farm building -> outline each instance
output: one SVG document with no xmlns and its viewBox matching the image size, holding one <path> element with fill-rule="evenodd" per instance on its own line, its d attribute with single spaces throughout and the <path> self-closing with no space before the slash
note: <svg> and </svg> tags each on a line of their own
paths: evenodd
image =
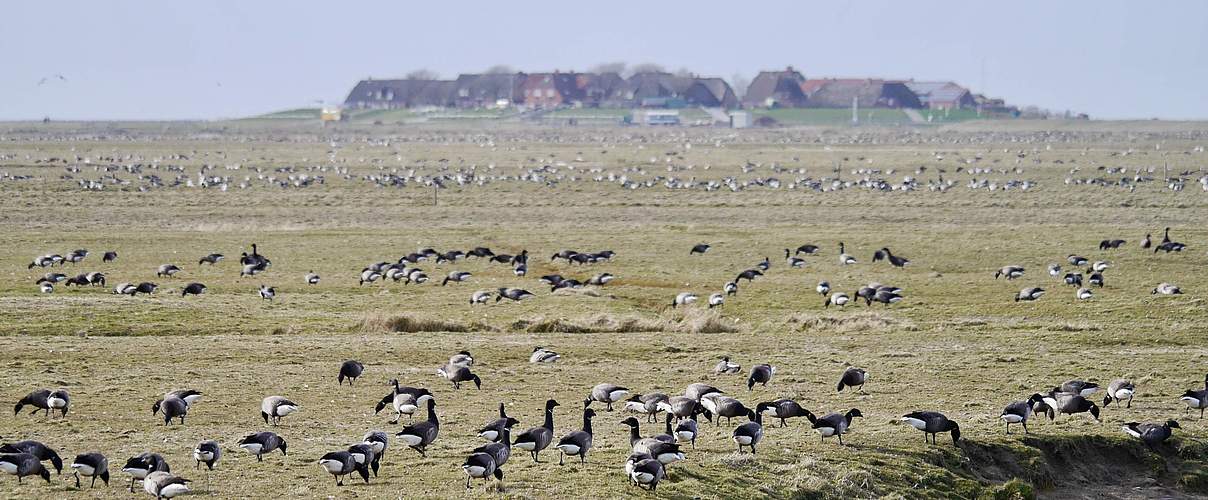
<svg viewBox="0 0 1208 500">
<path fill-rule="evenodd" d="M 975 107 L 975 100 L 971 92 L 958 84 L 951 82 L 923 82 L 907 81 L 903 83 L 917 95 L 923 107 L 934 109 L 966 109 Z"/>
<path fill-rule="evenodd" d="M 730 109 L 737 108 L 739 104 L 738 98 L 730 85 L 724 80 L 720 78 L 695 78 L 691 85 L 684 92 L 684 98 L 688 103 L 706 107 L 718 107 Z"/>
<path fill-rule="evenodd" d="M 923 107 L 918 97 L 903 82 L 878 79 L 811 79 L 802 83 L 801 88 L 807 99 L 806 107 L 819 108 L 842 108 L 851 107 L 855 99 L 861 107 L 902 108 L 919 108 Z"/>
<path fill-rule="evenodd" d="M 523 89 L 527 76 L 523 73 L 501 73 L 499 74 L 461 74 L 455 81 L 455 91 L 453 99 L 453 106 L 460 108 L 478 108 L 493 107 L 503 103 L 510 105 L 523 103 Z"/>
<path fill-rule="evenodd" d="M 752 80 L 742 101 L 746 107 L 785 107 L 794 108 L 806 106 L 807 96 L 802 92 L 801 85 L 806 79 L 790 65 L 783 71 L 762 71 Z"/>
<path fill-rule="evenodd" d="M 450 96 L 440 90 L 444 82 L 436 80 L 376 80 L 368 79 L 358 83 L 350 93 L 343 106 L 351 108 L 405 108 L 425 106 L 448 106 Z"/>
<path fill-rule="evenodd" d="M 555 71 L 554 73 L 539 73 L 527 75 L 522 85 L 523 93 L 523 103 L 529 108 L 552 108 L 567 105 L 582 105 L 586 95 L 584 88 L 587 83 L 587 77 L 581 74 L 571 73 L 563 73 Z"/>
</svg>

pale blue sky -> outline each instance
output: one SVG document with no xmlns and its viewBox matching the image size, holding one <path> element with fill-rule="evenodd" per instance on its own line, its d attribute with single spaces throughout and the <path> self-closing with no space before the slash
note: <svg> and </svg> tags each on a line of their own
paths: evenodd
<svg viewBox="0 0 1208 500">
<path fill-rule="evenodd" d="M 1048 1 L 973 2 L 963 1 L 722 1 L 443 1 L 104 1 L 14 1 L 5 5 L 0 43 L 3 65 L 0 71 L 0 119 L 163 119 L 235 117 L 313 104 L 314 100 L 341 101 L 358 78 L 398 76 L 423 67 L 449 77 L 503 63 L 525 71 L 584 70 L 603 61 L 652 62 L 725 78 L 793 65 L 807 76 L 881 77 L 953 80 L 1017 104 L 1088 112 L 1095 117 L 1208 119 L 1208 1 Z"/>
</svg>

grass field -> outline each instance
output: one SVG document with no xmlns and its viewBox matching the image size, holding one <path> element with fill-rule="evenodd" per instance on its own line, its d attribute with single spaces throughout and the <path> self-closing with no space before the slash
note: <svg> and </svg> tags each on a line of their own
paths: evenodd
<svg viewBox="0 0 1208 500">
<path fill-rule="evenodd" d="M 598 411 L 590 463 L 559 466 L 552 447 L 537 465 L 517 451 L 506 465 L 503 487 L 465 489 L 460 463 L 481 441 L 473 435 L 505 401 L 523 430 L 540 424 L 543 401 L 557 398 L 555 436 L 580 427 L 582 401 L 594 384 L 611 381 L 637 392 L 679 394 L 691 382 L 708 382 L 750 405 L 789 396 L 818 415 L 858 407 L 866 415 L 843 441 L 821 443 L 806 421 L 767 429 L 757 455 L 735 453 L 731 425 L 709 425 L 656 495 L 677 498 L 1102 498 L 1208 496 L 1208 425 L 1177 400 L 1184 390 L 1202 388 L 1208 357 L 1205 304 L 1208 195 L 1200 187 L 1208 128 L 1200 124 L 1025 122 L 829 132 L 825 127 L 766 130 L 408 126 L 345 124 L 329 129 L 271 121 L 194 124 L 0 124 L 0 363 L 7 372 L 0 397 L 11 404 L 35 388 L 68 388 L 74 405 L 66 419 L 0 415 L 0 439 L 40 439 L 65 457 L 96 450 L 110 457 L 111 486 L 75 492 L 69 474 L 40 480 L 0 477 L 2 497 L 127 498 L 121 464 L 142 450 L 160 452 L 197 493 L 221 496 L 603 498 L 656 496 L 627 485 L 621 467 L 628 453 L 625 411 Z M 392 440 L 378 479 L 339 487 L 316 463 L 318 456 L 353 444 L 369 429 L 400 430 L 372 410 L 392 379 L 433 390 L 441 420 L 440 436 L 425 458 Z M 1106 407 L 1100 424 L 1082 414 L 1032 422 L 1030 435 L 1005 435 L 998 416 L 1005 405 L 1076 377 L 1105 384 L 1123 376 L 1138 384 L 1132 408 Z M 433 282 L 357 284 L 362 267 L 426 248 L 467 250 L 476 246 L 532 255 L 528 277 L 516 278 L 509 266 L 470 259 L 450 264 L 420 263 Z M 53 268 L 67 274 L 102 270 L 112 284 L 154 280 L 161 288 L 149 297 L 112 295 L 108 289 L 58 286 L 46 295 L 33 283 L 46 269 L 26 269 L 32 257 L 90 249 L 84 262 Z M 241 436 L 268 429 L 258 415 L 261 397 L 285 395 L 303 408 L 274 430 L 289 441 L 289 453 L 256 460 L 235 446 Z M 1111 262 L 1104 287 L 1086 302 L 1044 270 L 1072 253 Z M 904 288 L 899 304 L 825 309 L 813 287 L 822 279 L 847 294 L 872 280 Z M 693 291 L 703 298 L 767 256 L 772 268 L 717 309 L 669 307 L 676 292 Z M 939 410 L 962 424 L 959 447 L 944 435 L 932 446 L 896 418 L 915 409 Z M 183 425 L 165 426 L 147 410 L 164 391 L 192 387 L 205 393 Z M 455 390 L 434 370 L 462 348 L 473 352 L 484 387 Z M 1119 430 L 1123 422 L 1181 422 L 1172 441 L 1152 452 Z M 536 277 L 553 272 L 583 280 L 602 271 L 618 276 L 607 286 L 551 293 Z M 538 296 L 519 303 L 466 304 L 472 291 L 523 286 Z M 226 453 L 214 473 L 194 470 L 190 452 L 201 439 L 217 439 Z M 611 262 L 580 266 L 548 259 L 563 248 L 618 252 Z M 1136 242 L 1168 225 L 1187 251 L 1154 255 Z M 237 259 L 254 242 L 274 263 L 265 274 L 240 279 Z M 864 392 L 835 393 L 835 382 L 847 365 L 864 366 L 873 374 Z M 1129 188 L 1073 183 L 1074 179 L 1131 177 L 1135 168 L 1157 179 Z M 823 247 L 804 269 L 787 268 L 783 250 L 808 242 Z M 364 361 L 367 373 L 352 388 L 332 384 L 343 359 Z M 778 367 L 771 384 L 747 392 L 745 369 L 764 361 Z M 905 175 L 919 180 L 918 191 L 860 188 L 863 179 L 900 184 Z M 973 180 L 1031 182 L 1029 190 L 969 189 Z M 912 262 L 902 270 L 870 259 L 884 245 Z M 537 344 L 557 350 L 563 358 L 551 366 L 526 362 Z M 744 375 L 713 376 L 711 368 L 724 354 L 743 365 Z M 1025 286 L 1043 286 L 1049 293 L 1036 303 L 1011 300 Z M 1027 266 L 1025 277 L 1009 282 L 992 275 L 1008 263 Z M 438 281 L 451 270 L 472 271 L 472 281 L 441 287 Z M 665 187 L 672 180 L 717 181 L 722 189 Z M 839 191 L 787 187 L 831 181 L 857 183 Z M 206 295 L 182 298 L 179 289 L 193 280 L 209 286 Z M 1159 281 L 1179 284 L 1185 295 L 1151 296 Z M 176 278 L 156 278 L 156 267 L 169 262 L 184 268 Z M 1187 183 L 1183 191 L 1167 190 L 1163 166 Z M 277 286 L 278 299 L 267 303 L 255 293 L 259 284 Z M 228 257 L 216 266 L 199 267 L 197 259 L 215 251 Z M 954 185 L 944 192 L 926 189 L 942 172 Z M 1120 250 L 1099 251 L 1100 239 L 1128 239 Z M 406 187 L 382 185 L 389 174 L 411 176 Z M 324 176 L 323 184 L 293 186 L 302 174 Z M 840 266 L 838 242 L 860 261 Z M 688 256 L 692 244 L 713 244 L 704 256 Z M 206 176 L 230 177 L 196 187 L 203 164 Z M 318 286 L 303 284 L 309 270 L 323 276 Z M 430 176 L 444 179 L 434 204 Z M 99 259 L 107 249 L 120 253 L 112 264 Z M 101 190 L 82 190 L 80 182 L 101 181 Z M 643 435 L 661 432 L 661 425 L 642 425 Z M 1109 174 L 1100 167 L 1128 167 L 1127 173 Z"/>
</svg>

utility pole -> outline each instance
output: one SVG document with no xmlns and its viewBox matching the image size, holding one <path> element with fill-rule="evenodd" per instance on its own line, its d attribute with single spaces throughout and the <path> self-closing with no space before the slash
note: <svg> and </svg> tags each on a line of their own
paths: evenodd
<svg viewBox="0 0 1208 500">
<path fill-rule="evenodd" d="M 858 96 L 853 98 L 852 105 L 852 124 L 857 126 L 858 122 Z"/>
</svg>

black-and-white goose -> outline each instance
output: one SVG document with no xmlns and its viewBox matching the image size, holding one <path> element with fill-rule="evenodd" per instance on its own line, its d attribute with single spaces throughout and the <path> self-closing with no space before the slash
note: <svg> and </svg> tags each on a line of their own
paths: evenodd
<svg viewBox="0 0 1208 500">
<path fill-rule="evenodd" d="M 732 418 L 746 416 L 748 417 L 755 412 L 736 399 L 719 393 L 711 393 L 703 396 L 700 402 L 703 407 L 713 413 L 717 418 L 715 424 L 720 425 L 720 418 L 727 418 L 727 424 L 731 423 Z"/>
<path fill-rule="evenodd" d="M 794 268 L 801 268 L 805 267 L 808 263 L 804 259 L 793 256 L 790 252 L 789 249 L 785 249 L 785 257 L 786 263 L 789 267 Z"/>
<path fill-rule="evenodd" d="M 52 284 L 61 282 L 67 279 L 69 277 L 63 273 L 46 273 L 36 281 L 35 284 L 43 284 L 48 283 Z"/>
<path fill-rule="evenodd" d="M 593 276 L 587 280 L 586 284 L 590 285 L 599 286 L 603 286 L 614 280 L 615 276 L 610 273 L 602 273 Z"/>
<path fill-rule="evenodd" d="M 1081 287 L 1083 283 L 1083 275 L 1080 273 L 1074 273 L 1066 273 L 1063 277 L 1064 282 L 1066 285 L 1073 286 Z"/>
<path fill-rule="evenodd" d="M 496 303 L 505 298 L 517 302 L 536 296 L 534 294 L 526 290 L 517 288 L 499 288 L 496 298 Z"/>
<path fill-rule="evenodd" d="M 1181 428 L 1177 421 L 1173 420 L 1167 420 L 1164 424 L 1130 422 L 1125 424 L 1122 428 L 1124 432 L 1133 437 L 1139 439 L 1151 449 L 1164 442 L 1172 436 L 1172 429 Z"/>
<path fill-rule="evenodd" d="M 697 254 L 703 254 L 707 252 L 711 247 L 711 246 L 707 244 L 702 243 L 693 246 L 690 251 L 690 255 Z"/>
<path fill-rule="evenodd" d="M 769 258 L 765 255 L 764 259 L 757 264 L 757 268 L 762 271 L 768 271 L 770 268 L 770 262 Z"/>
<path fill-rule="evenodd" d="M 1205 375 L 1204 386 L 1204 390 L 1188 390 L 1180 397 L 1180 401 L 1186 404 L 1189 409 L 1200 409 L 1200 419 L 1204 419 L 1204 412 L 1208 405 L 1208 375 Z"/>
<path fill-rule="evenodd" d="M 555 448 L 560 451 L 560 458 L 559 465 L 564 465 L 564 456 L 579 456 L 582 463 L 586 463 L 586 457 L 593 444 L 593 437 L 592 432 L 591 419 L 596 415 L 593 409 L 585 408 L 583 414 L 583 425 L 581 430 L 572 432 L 561 438 Z"/>
<path fill-rule="evenodd" d="M 262 461 L 263 455 L 279 449 L 284 457 L 287 455 L 287 441 L 273 432 L 266 431 L 248 435 L 238 442 L 238 446 L 246 451 L 250 454 L 255 455 L 258 461 Z"/>
<path fill-rule="evenodd" d="M 725 393 L 716 387 L 703 383 L 691 383 L 685 388 L 684 396 L 698 402 L 702 400 L 704 396 L 715 393 Z"/>
<path fill-rule="evenodd" d="M 943 432 L 950 432 L 954 445 L 957 445 L 961 435 L 960 428 L 957 422 L 951 420 L 941 413 L 933 411 L 915 411 L 900 417 L 902 421 L 919 430 L 924 432 L 925 442 L 930 435 L 931 437 L 930 443 L 935 444 L 935 439 L 937 434 Z"/>
<path fill-rule="evenodd" d="M 76 482 L 75 486 L 77 490 L 81 489 L 80 476 L 91 478 L 91 487 L 95 487 L 95 482 L 99 477 L 107 487 L 108 486 L 110 475 L 108 468 L 108 460 L 104 455 L 98 452 L 90 452 L 77 455 L 70 465 Z"/>
<path fill-rule="evenodd" d="M 1015 302 L 1024 301 L 1034 301 L 1039 299 L 1045 292 L 1044 288 L 1036 287 L 1028 287 L 1019 291 L 1014 298 Z"/>
<path fill-rule="evenodd" d="M 1075 292 L 1075 297 L 1079 300 L 1089 300 L 1093 298 L 1093 293 L 1091 289 L 1085 288 L 1080 288 Z"/>
<path fill-rule="evenodd" d="M 539 453 L 551 444 L 553 437 L 553 418 L 554 408 L 560 405 L 555 399 L 548 399 L 545 405 L 544 420 L 542 426 L 531 428 L 520 434 L 515 438 L 512 444 L 513 447 L 527 451 L 532 455 L 534 462 L 540 463 L 539 458 Z"/>
<path fill-rule="evenodd" d="M 364 370 L 364 365 L 360 362 L 356 360 L 346 360 L 341 364 L 337 378 L 339 386 L 347 378 L 351 387 L 354 381 L 361 376 Z"/>
<path fill-rule="evenodd" d="M 1028 419 L 1032 416 L 1036 407 L 1044 404 L 1043 397 L 1038 393 L 1033 395 L 1027 400 L 1013 402 L 1006 406 L 1000 415 L 1000 419 L 1004 421 L 1006 426 L 1006 433 L 1010 436 L 1010 424 L 1020 424 L 1024 427 L 1025 434 L 1028 433 L 1027 423 Z"/>
<path fill-rule="evenodd" d="M 690 442 L 693 449 L 695 448 L 695 440 L 699 434 L 699 427 L 696 418 L 697 414 L 705 414 L 707 419 L 711 419 L 709 412 L 697 404 L 696 409 L 675 427 L 673 434 L 677 442 Z"/>
<path fill-rule="evenodd" d="M 560 359 L 560 355 L 556 352 L 550 349 L 540 346 L 535 347 L 530 356 L 529 363 L 554 363 Z"/>
<path fill-rule="evenodd" d="M 766 384 L 769 382 L 776 371 L 775 367 L 769 364 L 759 364 L 752 367 L 747 381 L 748 391 L 753 390 L 753 386 L 756 384 L 766 387 Z"/>
<path fill-rule="evenodd" d="M 889 248 L 887 247 L 881 249 L 884 252 L 885 256 L 888 261 L 892 266 L 901 268 L 906 266 L 910 264 L 910 260 L 896 255 L 892 254 Z"/>
<path fill-rule="evenodd" d="M 511 446 L 510 427 L 503 427 L 497 441 L 479 447 L 473 450 L 474 453 L 486 453 L 492 457 L 496 467 L 502 467 L 509 460 L 511 452 Z"/>
<path fill-rule="evenodd" d="M 812 428 L 820 433 L 823 443 L 826 437 L 838 437 L 840 445 L 843 445 L 842 436 L 848 432 L 852 423 L 852 419 L 856 417 L 864 417 L 859 409 L 853 408 L 845 414 L 834 413 L 818 418 L 812 422 Z"/>
<path fill-rule="evenodd" d="M 148 452 L 144 452 L 127 460 L 122 472 L 131 476 L 129 491 L 133 493 L 133 489 L 135 481 L 142 481 L 151 473 L 157 471 L 169 472 L 170 468 L 168 464 L 160 454 Z"/>
<path fill-rule="evenodd" d="M 159 277 L 172 277 L 176 274 L 182 270 L 174 264 L 163 264 L 158 267 L 156 275 Z"/>
<path fill-rule="evenodd" d="M 472 276 L 471 272 L 461 271 L 450 271 L 446 276 L 442 282 L 442 286 L 446 286 L 448 282 L 464 282 L 469 280 Z"/>
<path fill-rule="evenodd" d="M 426 447 L 431 444 L 437 439 L 439 432 L 439 421 L 435 410 L 436 404 L 435 399 L 427 399 L 427 408 L 428 416 L 426 420 L 407 426 L 396 434 L 404 444 L 418 452 L 426 458 Z"/>
<path fill-rule="evenodd" d="M 192 455 L 196 462 L 195 468 L 199 468 L 202 463 L 206 464 L 208 470 L 213 470 L 216 463 L 220 460 L 222 453 L 221 448 L 217 442 L 212 440 L 204 440 L 197 445 L 193 451 Z"/>
<path fill-rule="evenodd" d="M 25 440 L 14 443 L 7 443 L 0 446 L 0 453 L 27 453 L 34 456 L 40 461 L 50 461 L 57 474 L 61 474 L 64 465 L 62 459 L 55 450 L 44 444 L 38 441 L 30 440 Z"/>
<path fill-rule="evenodd" d="M 359 285 L 363 286 L 366 283 L 372 283 L 384 277 L 384 275 L 377 271 L 370 268 L 365 268 L 362 272 L 359 279 Z"/>
<path fill-rule="evenodd" d="M 755 278 L 763 276 L 763 272 L 757 269 L 748 269 L 743 271 L 738 274 L 734 281 L 736 283 L 742 279 L 746 279 L 750 284 Z"/>
<path fill-rule="evenodd" d="M 723 356 L 721 360 L 714 366 L 714 374 L 738 374 L 741 370 L 741 364 L 731 362 L 730 357 L 728 356 Z"/>
<path fill-rule="evenodd" d="M 482 438 L 492 442 L 498 442 L 505 432 L 520 422 L 516 419 L 508 416 L 505 412 L 505 407 L 504 403 L 499 403 L 499 418 L 486 425 L 478 431 L 477 435 Z"/>
<path fill-rule="evenodd" d="M 864 369 L 855 367 L 848 367 L 842 374 L 837 386 L 837 392 L 841 392 L 846 388 L 858 388 L 858 390 L 863 391 L 864 384 L 866 383 L 869 376 L 868 372 Z"/>
<path fill-rule="evenodd" d="M 486 304 L 489 300 L 491 296 L 491 291 L 480 290 L 474 292 L 471 296 L 468 303 L 472 306 L 478 304 Z"/>
<path fill-rule="evenodd" d="M 662 463 L 647 453 L 633 453 L 627 460 L 625 467 L 626 472 L 631 482 L 639 486 L 639 488 L 644 487 L 651 491 L 656 491 L 658 483 L 665 477 L 665 469 Z"/>
<path fill-rule="evenodd" d="M 471 489 L 471 479 L 487 479 L 493 476 L 498 480 L 502 481 L 504 474 L 490 454 L 483 452 L 475 452 L 468 456 L 462 466 L 463 472 L 467 475 L 466 488 Z"/>
<path fill-rule="evenodd" d="M 667 394 L 656 392 L 644 394 L 636 394 L 630 397 L 625 403 L 625 409 L 631 411 L 646 415 L 648 423 L 656 419 L 658 413 L 663 410 L 670 398 Z"/>
<path fill-rule="evenodd" d="M 224 259 L 224 255 L 219 253 L 211 253 L 211 254 L 204 256 L 199 259 L 199 266 L 204 264 L 215 265 Z"/>
<path fill-rule="evenodd" d="M 1094 272 L 1089 275 L 1088 280 L 1088 284 L 1094 286 L 1103 287 L 1105 282 L 1103 275 L 1099 272 Z"/>
<path fill-rule="evenodd" d="M 188 284 L 182 289 L 181 296 L 194 295 L 200 295 L 204 293 L 207 289 L 206 285 L 197 282 L 193 282 Z"/>
<path fill-rule="evenodd" d="M 68 393 L 65 389 L 60 389 L 53 391 L 46 389 L 41 389 L 30 393 L 17 402 L 14 408 L 14 415 L 18 414 L 25 405 L 34 406 L 33 414 L 40 410 L 44 411 L 49 418 L 56 411 L 60 412 L 61 416 L 65 417 L 70 408 L 70 397 Z"/>
<path fill-rule="evenodd" d="M 773 418 L 779 419 L 781 423 L 781 427 L 785 427 L 789 418 L 805 417 L 812 422 L 817 421 L 812 412 L 808 411 L 795 401 L 788 399 L 779 399 L 774 401 L 757 403 L 756 408 L 756 413 L 767 415 Z"/>
<path fill-rule="evenodd" d="M 279 425 L 282 418 L 294 413 L 300 409 L 300 406 L 284 397 L 280 396 L 269 396 L 262 399 L 261 413 L 263 420 L 267 425 L 271 420 L 273 425 Z"/>
<path fill-rule="evenodd" d="M 994 276 L 996 280 L 1001 276 L 1005 277 L 1007 280 L 1011 280 L 1022 277 L 1025 272 L 1025 268 L 1023 266 L 1011 265 L 1003 267 L 996 271 Z"/>
<path fill-rule="evenodd" d="M 1163 282 L 1156 287 L 1152 290 L 1151 294 L 1172 295 L 1178 295 L 1183 293 L 1179 287 L 1171 284 Z"/>
<path fill-rule="evenodd" d="M 1132 381 L 1125 379 L 1115 379 L 1108 385 L 1103 404 L 1104 409 L 1113 402 L 1119 403 L 1126 400 L 1126 408 L 1131 408 L 1131 402 L 1134 396 L 1135 390 L 1135 385 Z"/>
<path fill-rule="evenodd" d="M 816 286 L 815 291 L 821 295 L 825 297 L 829 294 L 831 290 L 831 286 L 829 282 L 824 280 L 819 282 Z"/>
<path fill-rule="evenodd" d="M 857 260 L 853 257 L 845 253 L 845 246 L 843 242 L 839 243 L 840 250 L 840 254 L 838 258 L 841 265 L 849 265 L 856 264 Z"/>
<path fill-rule="evenodd" d="M 102 261 L 106 263 L 114 261 L 119 257 L 116 251 L 107 251 L 103 254 Z"/>
<path fill-rule="evenodd" d="M 1118 249 L 1123 245 L 1126 244 L 1126 240 L 1120 239 L 1105 239 L 1100 242 L 1099 247 L 1100 250 Z"/>
<path fill-rule="evenodd" d="M 1069 254 L 1067 258 L 1067 262 L 1077 267 L 1081 267 L 1086 265 L 1089 262 L 1087 258 L 1073 254 Z"/>
<path fill-rule="evenodd" d="M 1151 237 L 1151 233 L 1147 233 L 1145 237 L 1141 241 L 1139 246 L 1143 249 L 1147 249 L 1151 247 L 1152 243 Z"/>
<path fill-rule="evenodd" d="M 736 295 L 738 288 L 737 283 L 732 281 L 733 282 L 727 282 L 723 287 L 723 291 L 728 295 Z"/>
<path fill-rule="evenodd" d="M 373 445 L 364 442 L 352 444 L 348 447 L 346 451 L 351 454 L 357 464 L 373 472 L 373 476 L 377 478 L 380 464 L 378 455 Z"/>
<path fill-rule="evenodd" d="M 475 361 L 471 353 L 467 350 L 462 350 L 450 356 L 448 363 L 451 366 L 473 366 Z"/>
<path fill-rule="evenodd" d="M 714 293 L 709 296 L 708 303 L 708 308 L 710 309 L 724 305 L 725 300 L 724 296 L 720 293 Z"/>
<path fill-rule="evenodd" d="M 130 294 L 133 296 L 139 293 L 148 295 L 152 294 L 158 289 L 158 285 L 154 283 L 150 282 L 140 282 L 135 288 L 134 292 Z"/>
<path fill-rule="evenodd" d="M 171 498 L 189 493 L 188 480 L 165 471 L 156 471 L 150 473 L 143 481 L 144 491 L 158 499 Z"/>
<path fill-rule="evenodd" d="M 804 244 L 799 246 L 796 250 L 794 254 L 799 254 L 804 253 L 808 255 L 813 255 L 819 251 L 819 247 L 815 245 L 809 244 Z"/>
<path fill-rule="evenodd" d="M 357 462 L 352 453 L 345 451 L 337 451 L 324 454 L 318 461 L 318 464 L 335 478 L 337 486 L 343 486 L 343 478 L 355 472 L 361 476 L 366 484 L 369 482 L 369 473 L 366 464 Z"/>
<path fill-rule="evenodd" d="M 319 284 L 321 277 L 313 271 L 308 271 L 304 278 L 305 282 L 309 285 L 315 285 Z"/>
<path fill-rule="evenodd" d="M 275 287 L 269 287 L 265 285 L 261 285 L 258 291 L 260 297 L 264 300 L 273 301 L 276 295 Z"/>
<path fill-rule="evenodd" d="M 48 282 L 44 282 L 39 286 L 40 291 L 45 294 L 49 294 L 54 292 L 54 287 L 52 283 Z"/>
<path fill-rule="evenodd" d="M 172 419 L 179 418 L 180 424 L 183 425 L 190 406 L 185 400 L 169 392 L 161 399 L 155 402 L 152 407 L 153 415 L 161 411 L 163 412 L 164 424 L 166 426 L 170 424 Z"/>
<path fill-rule="evenodd" d="M 473 382 L 477 389 L 481 389 L 482 381 L 478 375 L 471 372 L 469 367 L 464 365 L 448 365 L 437 369 L 437 375 L 440 376 L 453 383 L 455 389 L 459 389 L 462 382 Z"/>
<path fill-rule="evenodd" d="M 1084 397 L 1089 397 L 1099 390 L 1100 386 L 1096 383 L 1076 379 L 1067 381 L 1054 388 L 1052 392 L 1059 393 L 1071 393 L 1080 395 Z"/>
<path fill-rule="evenodd" d="M 612 403 L 620 401 L 626 398 L 629 393 L 629 389 L 610 383 L 600 383 L 592 388 L 584 403 L 588 406 L 591 402 L 596 401 L 605 403 L 608 411 L 612 411 Z"/>
<path fill-rule="evenodd" d="M 762 413 L 756 412 L 752 414 L 752 420 L 737 427 L 732 433 L 732 439 L 737 444 L 739 453 L 741 453 L 744 446 L 749 447 L 752 454 L 756 454 L 756 445 L 761 441 L 763 436 Z"/>
<path fill-rule="evenodd" d="M 427 400 L 432 399 L 433 395 L 428 389 L 404 386 L 400 386 L 397 379 L 392 379 L 390 382 L 393 387 L 392 391 L 376 404 L 374 413 L 376 414 L 389 404 L 395 412 L 397 417 L 390 423 L 397 424 L 402 415 L 407 414 L 409 418 L 425 404 Z"/>
<path fill-rule="evenodd" d="M 10 454 L 0 454 L 0 471 L 8 474 L 17 476 L 19 484 L 23 477 L 36 476 L 43 478 L 49 485 L 50 481 L 50 473 L 41 463 L 37 458 L 30 454 L 26 453 L 12 453 Z"/>
<path fill-rule="evenodd" d="M 126 282 L 120 283 L 114 287 L 112 293 L 115 294 L 129 295 L 134 296 L 137 292 L 137 286 L 131 283 Z"/>
<path fill-rule="evenodd" d="M 1077 393 L 1058 392 L 1054 391 L 1043 397 L 1044 403 L 1050 408 L 1049 415 L 1050 419 L 1054 419 L 1058 414 L 1066 414 L 1089 413 L 1097 422 L 1099 419 L 1100 409 L 1096 404 L 1085 397 Z"/>
<path fill-rule="evenodd" d="M 385 432 L 378 430 L 367 431 L 362 440 L 362 443 L 370 448 L 374 454 L 372 464 L 376 478 L 378 465 L 388 447 L 389 441 L 388 436 Z"/>
<path fill-rule="evenodd" d="M 1049 275 L 1053 277 L 1057 277 L 1061 274 L 1062 268 L 1060 264 L 1054 263 L 1050 263 L 1047 268 Z"/>
<path fill-rule="evenodd" d="M 689 292 L 681 292 L 676 295 L 671 304 L 672 307 L 675 308 L 679 306 L 685 306 L 693 303 L 699 298 L 696 294 Z"/>
</svg>

